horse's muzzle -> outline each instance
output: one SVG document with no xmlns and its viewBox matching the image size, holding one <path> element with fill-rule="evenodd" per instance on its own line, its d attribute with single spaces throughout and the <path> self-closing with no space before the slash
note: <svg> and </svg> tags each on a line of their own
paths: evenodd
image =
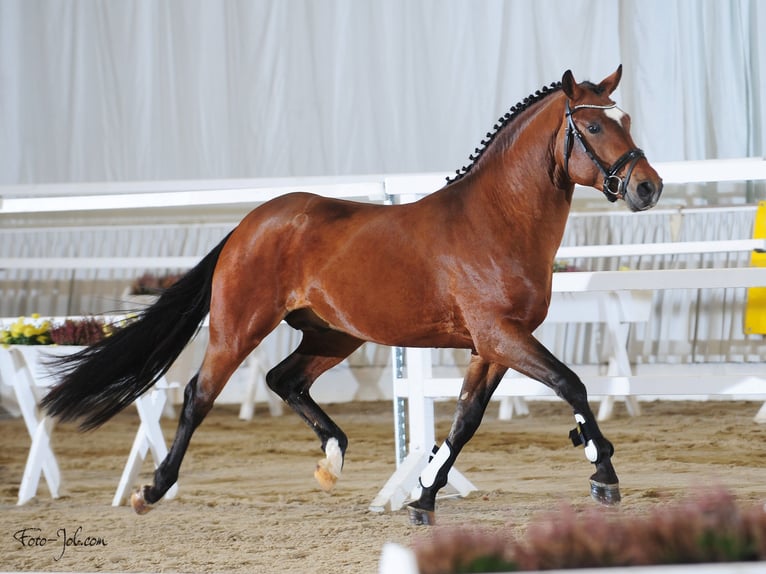
<svg viewBox="0 0 766 574">
<path fill-rule="evenodd" d="M 643 211 L 651 208 L 655 206 L 659 200 L 663 187 L 662 179 L 658 179 L 656 182 L 651 180 L 645 180 L 638 182 L 633 189 L 629 189 L 624 198 L 631 211 Z"/>
</svg>

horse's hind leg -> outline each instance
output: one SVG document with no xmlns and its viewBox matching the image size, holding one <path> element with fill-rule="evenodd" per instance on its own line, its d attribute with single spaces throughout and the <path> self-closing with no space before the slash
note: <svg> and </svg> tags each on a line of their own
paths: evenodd
<svg viewBox="0 0 766 574">
<path fill-rule="evenodd" d="M 437 492 L 448 483 L 448 474 L 461 450 L 478 429 L 491 396 L 507 370 L 505 367 L 487 362 L 473 354 L 463 383 L 452 425 L 447 438 L 431 460 L 420 476 L 421 493 L 419 499 L 408 505 L 411 523 L 418 525 L 431 525 L 435 523 L 435 501 Z"/>
<path fill-rule="evenodd" d="M 143 514 L 151 510 L 152 506 L 161 499 L 177 480 L 181 463 L 188 447 L 193 433 L 211 409 L 216 398 L 232 374 L 254 346 L 247 345 L 236 350 L 228 346 L 229 341 L 216 343 L 211 331 L 211 341 L 208 347 L 201 367 L 198 373 L 192 377 L 185 389 L 184 400 L 175 437 L 167 455 L 155 471 L 153 484 L 144 486 L 131 496 L 131 504 L 136 513 Z"/>
<path fill-rule="evenodd" d="M 326 458 L 318 463 L 315 473 L 315 477 L 324 490 L 330 490 L 339 477 L 348 443 L 347 437 L 328 415 L 314 402 L 309 393 L 310 387 L 319 375 L 338 364 L 360 346 L 363 341 L 337 331 L 323 331 L 319 332 L 307 331 L 297 349 L 283 361 L 269 372 L 266 378 L 268 386 L 282 398 L 314 431 L 319 438 Z"/>
</svg>

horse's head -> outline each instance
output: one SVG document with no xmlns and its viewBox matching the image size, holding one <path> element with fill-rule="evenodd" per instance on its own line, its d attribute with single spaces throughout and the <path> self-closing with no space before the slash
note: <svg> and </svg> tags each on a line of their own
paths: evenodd
<svg viewBox="0 0 766 574">
<path fill-rule="evenodd" d="M 589 82 L 577 84 L 570 70 L 563 73 L 562 88 L 567 99 L 562 127 L 564 137 L 557 144 L 556 149 L 564 173 L 571 182 L 600 189 L 611 202 L 623 198 L 632 211 L 646 210 L 656 205 L 663 187 L 661 179 L 632 140 L 630 133 L 630 118 L 609 97 L 620 81 L 622 70 L 620 65 L 615 72 L 596 85 Z"/>
</svg>

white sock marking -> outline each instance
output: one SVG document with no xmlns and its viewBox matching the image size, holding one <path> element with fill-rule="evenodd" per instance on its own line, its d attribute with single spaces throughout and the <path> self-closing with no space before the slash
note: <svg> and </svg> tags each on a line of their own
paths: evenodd
<svg viewBox="0 0 766 574">
<path fill-rule="evenodd" d="M 327 465 L 326 469 L 332 474 L 337 477 L 339 477 L 341 473 L 343 462 L 343 457 L 338 441 L 334 438 L 330 438 L 327 442 L 325 448 L 325 452 L 327 460 Z"/>
</svg>

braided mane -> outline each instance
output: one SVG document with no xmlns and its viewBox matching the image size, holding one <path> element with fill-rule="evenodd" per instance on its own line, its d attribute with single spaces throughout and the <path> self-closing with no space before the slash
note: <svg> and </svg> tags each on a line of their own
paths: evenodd
<svg viewBox="0 0 766 574">
<path fill-rule="evenodd" d="M 549 95 L 561 89 L 561 82 L 554 82 L 549 86 L 545 86 L 515 105 L 511 107 L 509 111 L 499 118 L 493 127 L 493 131 L 486 134 L 485 139 L 481 139 L 481 147 L 475 148 L 474 153 L 469 156 L 471 163 L 457 170 L 455 176 L 446 178 L 448 184 L 452 183 L 464 177 L 472 168 L 503 128 L 513 121 L 519 114 Z"/>
</svg>

